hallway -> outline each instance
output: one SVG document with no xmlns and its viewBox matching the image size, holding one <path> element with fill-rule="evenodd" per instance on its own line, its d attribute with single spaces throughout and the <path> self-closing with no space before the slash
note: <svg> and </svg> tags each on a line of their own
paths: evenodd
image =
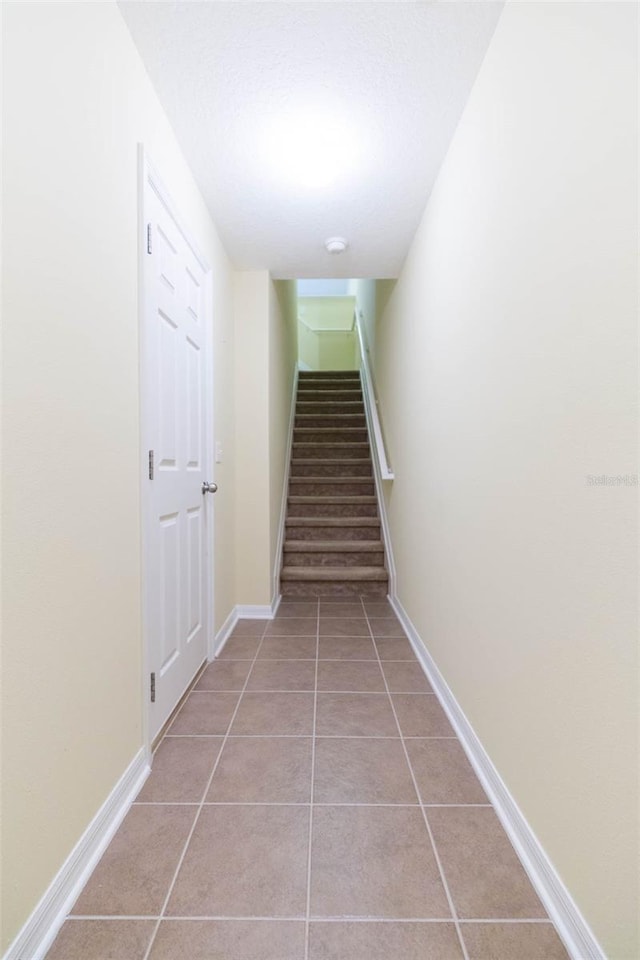
<svg viewBox="0 0 640 960">
<path fill-rule="evenodd" d="M 158 747 L 152 773 L 47 955 L 48 960 L 327 960 L 561 960 L 568 956 L 537 898 L 416 659 L 389 602 L 367 599 L 350 601 L 283 601 L 274 620 L 240 620 L 217 660 L 207 666 Z"/>
</svg>

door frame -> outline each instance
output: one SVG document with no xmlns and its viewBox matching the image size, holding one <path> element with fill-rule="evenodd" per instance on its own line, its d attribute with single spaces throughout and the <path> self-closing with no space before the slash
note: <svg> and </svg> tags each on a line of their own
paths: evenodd
<svg viewBox="0 0 640 960">
<path fill-rule="evenodd" d="M 143 746 L 151 758 L 150 692 L 151 639 L 149 633 L 151 598 L 149 571 L 150 567 L 149 527 L 151 518 L 148 491 L 148 453 L 150 448 L 149 435 L 153 404 L 148 374 L 148 335 L 146 319 L 147 299 L 147 234 L 148 214 L 147 191 L 153 190 L 165 208 L 204 272 L 204 315 L 205 443 L 204 459 L 207 478 L 214 480 L 214 455 L 213 323 L 212 268 L 193 240 L 190 231 L 164 183 L 158 174 L 143 143 L 138 143 L 137 158 L 138 178 L 138 307 L 139 361 L 139 435 L 140 531 L 142 666 L 142 724 Z M 205 533 L 205 568 L 206 586 L 203 601 L 208 613 L 205 640 L 205 659 L 210 661 L 213 648 L 214 624 L 214 497 L 209 497 Z"/>
</svg>

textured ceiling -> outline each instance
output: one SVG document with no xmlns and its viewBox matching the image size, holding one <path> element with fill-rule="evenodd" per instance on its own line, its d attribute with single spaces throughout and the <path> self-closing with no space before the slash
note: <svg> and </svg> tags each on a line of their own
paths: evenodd
<svg viewBox="0 0 640 960">
<path fill-rule="evenodd" d="M 234 264 L 240 268 L 269 268 L 275 277 L 393 277 L 397 276 L 504 4 L 489 2 L 251 2 L 120 0 L 120 8 Z M 337 256 L 324 251 L 324 240 L 337 234 L 349 239 L 348 252 Z M 305 184 L 305 170 L 321 181 L 325 171 L 329 182 Z"/>
</svg>

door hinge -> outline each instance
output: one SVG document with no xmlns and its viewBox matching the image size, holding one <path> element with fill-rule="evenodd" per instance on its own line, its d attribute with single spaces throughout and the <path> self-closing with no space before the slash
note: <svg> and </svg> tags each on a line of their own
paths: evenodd
<svg viewBox="0 0 640 960">
<path fill-rule="evenodd" d="M 151 672 L 150 677 L 150 702 L 155 704 L 156 698 L 156 676 L 155 672 Z"/>
<path fill-rule="evenodd" d="M 152 224 L 148 222 L 147 227 L 147 253 L 152 255 Z"/>
<path fill-rule="evenodd" d="M 154 450 L 149 450 L 148 457 L 148 475 L 150 480 L 154 480 Z"/>
</svg>

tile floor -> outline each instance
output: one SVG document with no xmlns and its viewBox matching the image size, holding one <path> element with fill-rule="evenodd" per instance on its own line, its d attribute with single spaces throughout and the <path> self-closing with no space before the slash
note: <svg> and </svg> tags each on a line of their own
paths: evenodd
<svg viewBox="0 0 640 960">
<path fill-rule="evenodd" d="M 566 960 L 568 956 L 516 857 L 388 602 L 364 600 L 283 602 L 274 621 L 240 621 L 216 662 L 207 666 L 156 751 L 152 773 L 77 902 L 47 956 L 47 960 L 395 960 Z"/>
</svg>

